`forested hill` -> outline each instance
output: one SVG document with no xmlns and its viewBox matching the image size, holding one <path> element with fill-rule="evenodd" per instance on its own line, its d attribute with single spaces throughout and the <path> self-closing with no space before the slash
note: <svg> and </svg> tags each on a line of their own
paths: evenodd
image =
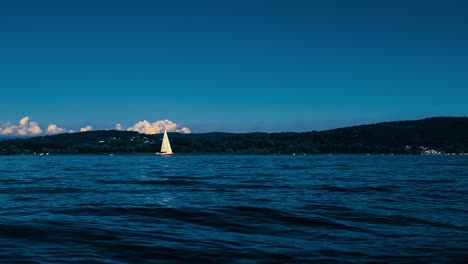
<svg viewBox="0 0 468 264">
<path fill-rule="evenodd" d="M 249 133 L 245 134 L 223 133 L 186 134 L 168 133 L 174 153 L 230 153 L 251 154 L 332 153 L 420 153 L 425 150 L 432 150 L 450 153 L 468 153 L 468 117 L 435 117 L 413 121 L 384 122 L 376 124 L 355 126 L 323 131 L 317 131 L 298 133 L 293 132 L 279 133 Z M 127 131 L 107 130 L 109 131 L 95 131 L 64 134 L 23 139 L 12 139 L 0 141 L 0 154 L 22 154 L 45 153 L 55 154 L 64 153 L 154 153 L 160 149 L 162 135 L 148 135 Z"/>
</svg>

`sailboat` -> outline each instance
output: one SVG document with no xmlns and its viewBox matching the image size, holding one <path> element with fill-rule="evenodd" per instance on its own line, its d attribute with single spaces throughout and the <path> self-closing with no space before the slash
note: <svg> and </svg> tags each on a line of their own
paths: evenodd
<svg viewBox="0 0 468 264">
<path fill-rule="evenodd" d="M 161 151 L 156 153 L 158 155 L 171 155 L 173 154 L 169 140 L 167 133 L 167 132 L 165 129 L 162 141 Z"/>
</svg>

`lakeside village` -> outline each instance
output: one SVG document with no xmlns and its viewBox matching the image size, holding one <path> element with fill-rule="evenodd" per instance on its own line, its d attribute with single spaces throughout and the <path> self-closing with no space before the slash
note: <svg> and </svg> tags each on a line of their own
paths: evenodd
<svg viewBox="0 0 468 264">
<path fill-rule="evenodd" d="M 421 153 L 421 155 L 468 155 L 468 153 L 446 153 L 445 151 L 441 150 L 432 149 L 425 147 L 420 147 Z"/>
</svg>

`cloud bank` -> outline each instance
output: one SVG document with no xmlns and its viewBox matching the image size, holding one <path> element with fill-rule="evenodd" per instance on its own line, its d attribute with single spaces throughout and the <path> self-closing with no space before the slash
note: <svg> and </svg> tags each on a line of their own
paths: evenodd
<svg viewBox="0 0 468 264">
<path fill-rule="evenodd" d="M 85 125 L 87 126 L 80 128 L 80 132 L 85 132 L 90 131 L 94 128 L 93 127 L 89 125 Z"/>
<path fill-rule="evenodd" d="M 56 124 L 50 124 L 47 129 L 47 134 L 54 134 L 65 133 L 67 132 L 66 129 L 58 127 Z"/>
<path fill-rule="evenodd" d="M 180 127 L 182 126 L 171 121 L 172 120 L 164 119 L 166 120 L 161 120 L 151 123 L 146 120 L 141 121 L 132 126 L 127 129 L 127 131 L 135 131 L 140 133 L 149 134 L 156 134 L 164 132 L 164 128 L 165 129 L 169 132 L 174 132 L 187 133 L 185 134 L 192 133 L 190 129 L 186 127 Z"/>
<path fill-rule="evenodd" d="M 0 125 L 0 135 L 29 136 L 35 136 L 47 134 L 51 135 L 63 133 L 70 133 L 75 132 L 72 130 L 68 130 L 64 128 L 60 127 L 56 124 L 49 124 L 45 130 L 40 127 L 38 122 L 32 121 L 29 116 L 25 116 L 16 124 L 9 122 Z M 167 119 L 161 120 L 151 123 L 146 120 L 138 122 L 126 129 L 119 123 L 116 124 L 115 129 L 122 131 L 126 130 L 129 131 L 134 131 L 146 134 L 156 134 L 164 132 L 164 128 L 169 132 L 176 132 L 188 134 L 192 132 L 190 129 Z M 93 130 L 92 125 L 87 125 L 79 129 L 80 132 L 85 132 Z"/>
<path fill-rule="evenodd" d="M 27 116 L 19 120 L 19 124 L 12 124 L 8 122 L 0 126 L 0 135 L 17 135 L 21 136 L 36 135 L 42 134 L 43 130 L 42 130 L 37 122 L 32 121 L 31 122 L 29 117 Z"/>
</svg>

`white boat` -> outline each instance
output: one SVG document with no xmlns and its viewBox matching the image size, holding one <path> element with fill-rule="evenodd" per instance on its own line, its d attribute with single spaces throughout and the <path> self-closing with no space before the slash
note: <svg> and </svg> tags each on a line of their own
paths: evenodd
<svg viewBox="0 0 468 264">
<path fill-rule="evenodd" d="M 167 133 L 167 132 L 165 129 L 162 141 L 161 151 L 156 153 L 158 155 L 173 155 L 173 154 L 169 140 Z"/>
</svg>

